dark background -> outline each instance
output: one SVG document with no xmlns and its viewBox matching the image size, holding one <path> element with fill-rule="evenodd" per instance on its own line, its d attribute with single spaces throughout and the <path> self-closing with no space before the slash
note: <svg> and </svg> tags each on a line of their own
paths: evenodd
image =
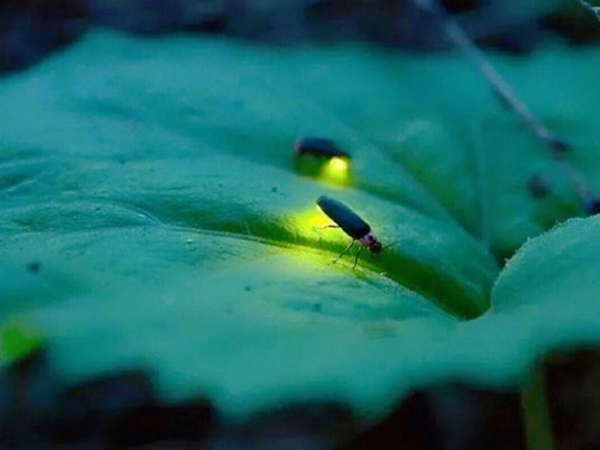
<svg viewBox="0 0 600 450">
<path fill-rule="evenodd" d="M 360 40 L 405 50 L 431 51 L 448 49 L 450 45 L 443 36 L 438 23 L 407 0 L 115 0 L 0 0 L 0 71 L 21 70 L 44 58 L 47 54 L 76 40 L 92 27 L 108 27 L 128 33 L 155 36 L 176 32 L 223 34 L 236 38 L 289 45 L 309 40 L 324 41 Z M 504 0 L 442 0 L 443 6 L 456 17 L 472 38 L 482 45 L 517 54 L 528 54 L 544 37 L 553 36 L 577 44 L 590 44 L 600 40 L 600 29 L 593 15 L 581 7 L 576 0 L 564 2 L 564 7 L 551 10 L 537 10 L 531 6 L 534 2 L 523 2 L 523 7 L 515 8 L 515 2 Z"/>
</svg>

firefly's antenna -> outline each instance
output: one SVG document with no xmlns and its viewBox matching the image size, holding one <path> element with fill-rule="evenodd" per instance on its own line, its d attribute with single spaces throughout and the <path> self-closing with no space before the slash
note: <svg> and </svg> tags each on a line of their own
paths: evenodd
<svg viewBox="0 0 600 450">
<path fill-rule="evenodd" d="M 398 241 L 394 241 L 382 247 L 381 252 L 382 252 L 389 248 L 394 246 Z"/>
</svg>

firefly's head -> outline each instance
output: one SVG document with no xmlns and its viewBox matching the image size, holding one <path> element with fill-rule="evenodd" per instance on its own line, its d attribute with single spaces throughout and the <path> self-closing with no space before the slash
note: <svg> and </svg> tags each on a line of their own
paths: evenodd
<svg viewBox="0 0 600 450">
<path fill-rule="evenodd" d="M 383 248 L 381 243 L 373 233 L 370 232 L 358 240 L 361 245 L 369 249 L 373 254 L 380 254 Z"/>
</svg>

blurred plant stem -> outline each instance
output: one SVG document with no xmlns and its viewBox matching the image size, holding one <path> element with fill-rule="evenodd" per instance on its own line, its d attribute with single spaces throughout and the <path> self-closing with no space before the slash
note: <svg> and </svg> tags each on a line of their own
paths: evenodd
<svg viewBox="0 0 600 450">
<path fill-rule="evenodd" d="M 594 14 L 599 22 L 600 22 L 600 6 L 593 6 L 587 2 L 583 0 L 578 0 L 578 1 L 582 7 L 583 7 Z"/>
<path fill-rule="evenodd" d="M 546 383 L 544 370 L 542 364 L 536 364 L 532 369 L 528 379 L 521 393 L 521 401 L 523 412 L 524 423 L 526 434 L 527 450 L 553 450 L 554 446 L 546 393 Z"/>
<path fill-rule="evenodd" d="M 413 0 L 416 6 L 427 12 L 440 22 L 445 33 L 452 43 L 479 71 L 483 75 L 498 98 L 516 114 L 541 143 L 549 155 L 557 161 L 558 168 L 570 182 L 586 213 L 595 214 L 600 211 L 600 202 L 576 170 L 567 162 L 561 160 L 563 154 L 570 150 L 570 145 L 555 135 L 530 111 L 528 107 L 513 91 L 509 85 L 489 62 L 472 40 L 456 21 L 447 12 L 438 0 Z M 600 7 L 593 7 L 582 0 L 578 0 L 582 5 L 596 14 L 600 21 Z"/>
<path fill-rule="evenodd" d="M 417 6 L 431 14 L 440 21 L 447 36 L 455 47 L 461 51 L 485 77 L 494 92 L 525 124 L 530 130 L 543 144 L 552 155 L 556 155 L 568 149 L 568 145 L 559 139 L 539 120 L 534 116 L 525 103 L 520 100 L 509 86 L 486 58 L 456 21 L 451 17 L 437 0 L 413 0 Z"/>
</svg>

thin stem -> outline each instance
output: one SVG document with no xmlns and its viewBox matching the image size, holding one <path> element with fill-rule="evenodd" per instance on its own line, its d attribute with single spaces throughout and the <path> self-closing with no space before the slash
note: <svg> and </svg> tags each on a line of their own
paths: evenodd
<svg viewBox="0 0 600 450">
<path fill-rule="evenodd" d="M 521 400 L 525 425 L 526 438 L 528 450 L 550 450 L 554 449 L 554 445 L 551 426 L 546 395 L 546 385 L 543 367 L 541 364 L 536 364 L 531 371 L 529 379 L 522 391 L 521 396 Z"/>
<path fill-rule="evenodd" d="M 591 12 L 595 15 L 597 20 L 600 22 L 600 6 L 594 6 L 583 0 L 578 0 L 579 4 L 584 8 Z"/>
<path fill-rule="evenodd" d="M 435 0 L 414 0 L 417 5 L 435 16 L 440 20 L 447 36 L 458 49 L 474 64 L 487 80 L 496 95 L 517 114 L 534 135 L 538 138 L 553 156 L 568 149 L 568 145 L 553 135 L 549 129 L 539 120 L 534 116 L 525 103 L 518 98 L 511 88 L 489 62 L 458 23 L 450 17 L 440 4 Z"/>
<path fill-rule="evenodd" d="M 439 19 L 446 34 L 453 44 L 474 64 L 487 80 L 496 95 L 515 113 L 542 144 L 546 150 L 557 162 L 559 168 L 570 182 L 587 213 L 592 214 L 598 213 L 600 208 L 600 202 L 574 168 L 567 162 L 560 160 L 560 156 L 571 147 L 556 136 L 539 120 L 534 116 L 525 103 L 520 100 L 509 86 L 489 62 L 458 23 L 447 13 L 437 0 L 412 0 L 419 7 Z M 595 13 L 600 21 L 600 7 L 593 7 L 583 0 L 578 0 L 585 8 Z"/>
</svg>

